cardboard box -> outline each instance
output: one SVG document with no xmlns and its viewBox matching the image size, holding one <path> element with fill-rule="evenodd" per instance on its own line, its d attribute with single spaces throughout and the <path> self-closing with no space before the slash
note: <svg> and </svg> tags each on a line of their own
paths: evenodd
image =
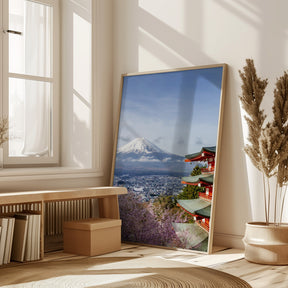
<svg viewBox="0 0 288 288">
<path fill-rule="evenodd" d="M 87 219 L 74 221 L 64 222 L 63 226 L 63 230 L 64 252 L 88 256 L 94 256 L 120 250 L 121 248 L 121 220 L 119 219 L 97 218 L 99 219 Z"/>
</svg>

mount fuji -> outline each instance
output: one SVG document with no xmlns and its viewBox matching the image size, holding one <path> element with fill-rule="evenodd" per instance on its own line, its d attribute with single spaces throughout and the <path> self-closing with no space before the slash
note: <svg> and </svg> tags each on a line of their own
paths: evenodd
<svg viewBox="0 0 288 288">
<path fill-rule="evenodd" d="M 164 151 L 160 149 L 160 148 L 149 141 L 145 138 L 136 138 L 127 144 L 121 147 L 118 152 L 123 153 L 128 153 L 132 152 L 139 153 L 151 153 L 155 152 L 160 153 L 164 152 Z"/>
<path fill-rule="evenodd" d="M 138 174 L 148 174 L 152 173 L 163 174 L 169 173 L 170 174 L 179 174 L 183 173 L 184 161 L 184 157 L 174 154 L 166 152 L 148 140 L 144 138 L 137 138 L 118 149 L 116 160 L 115 169 L 115 173 L 124 174 L 122 173 L 132 172 Z"/>
</svg>

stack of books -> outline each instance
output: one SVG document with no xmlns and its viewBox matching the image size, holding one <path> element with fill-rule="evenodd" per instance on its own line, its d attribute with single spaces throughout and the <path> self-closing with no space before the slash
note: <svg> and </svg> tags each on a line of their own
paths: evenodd
<svg viewBox="0 0 288 288">
<path fill-rule="evenodd" d="M 41 224 L 41 215 L 37 214 L 25 213 L 18 213 L 11 217 L 6 217 L 0 218 L 0 265 L 9 263 L 11 260 L 20 262 L 29 261 L 39 260 L 41 256 L 40 253 L 40 246 Z"/>
<path fill-rule="evenodd" d="M 4 218 L 0 218 L 1 233 L 0 238 L 0 265 L 9 263 L 11 258 L 12 245 L 13 239 L 15 220 L 15 218 L 11 217 L 6 217 Z"/>
</svg>

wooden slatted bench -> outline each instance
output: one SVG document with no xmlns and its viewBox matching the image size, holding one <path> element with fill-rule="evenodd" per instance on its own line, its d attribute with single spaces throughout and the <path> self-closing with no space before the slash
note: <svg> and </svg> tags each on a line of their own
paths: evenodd
<svg viewBox="0 0 288 288">
<path fill-rule="evenodd" d="M 127 194 L 127 189 L 123 187 L 90 187 L 88 188 L 83 188 L 59 190 L 47 191 L 16 192 L 6 193 L 0 193 L 0 216 L 11 215 L 16 212 L 21 212 L 21 210 L 33 210 L 40 214 L 41 214 L 41 236 L 40 243 L 41 259 L 44 258 L 44 212 L 44 204 L 50 202 L 86 199 L 98 199 L 99 214 L 99 218 L 116 219 L 120 219 L 118 200 L 118 195 Z M 108 221 L 106 225 L 111 225 Z M 101 225 L 105 225 L 105 223 Z"/>
</svg>

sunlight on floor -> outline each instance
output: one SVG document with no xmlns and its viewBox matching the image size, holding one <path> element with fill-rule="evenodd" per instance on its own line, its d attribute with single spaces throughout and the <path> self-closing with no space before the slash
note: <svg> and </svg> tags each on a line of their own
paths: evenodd
<svg viewBox="0 0 288 288">
<path fill-rule="evenodd" d="M 193 258 L 192 259 L 186 256 L 172 257 L 174 258 L 170 260 L 176 261 L 180 261 L 184 263 L 195 264 L 193 265 L 208 267 L 213 267 L 213 266 L 225 263 L 234 261 L 239 260 L 244 258 L 244 255 L 243 250 L 231 249 L 227 250 L 226 250 L 216 253 L 218 254 L 202 255 L 201 257 Z"/>
<path fill-rule="evenodd" d="M 137 267 L 137 269 L 150 268 L 176 268 L 191 267 L 190 263 L 179 262 L 179 260 L 173 261 L 170 260 L 172 259 L 166 259 L 165 257 L 159 256 L 144 256 L 146 257 L 141 257 L 133 259 L 129 259 L 125 261 L 120 261 L 108 263 L 107 264 L 97 265 L 90 266 L 87 270 L 92 271 L 90 270 L 97 271 L 103 271 L 107 272 L 108 271 L 117 270 L 121 271 L 125 274 L 125 270 L 134 269 Z"/>
</svg>

